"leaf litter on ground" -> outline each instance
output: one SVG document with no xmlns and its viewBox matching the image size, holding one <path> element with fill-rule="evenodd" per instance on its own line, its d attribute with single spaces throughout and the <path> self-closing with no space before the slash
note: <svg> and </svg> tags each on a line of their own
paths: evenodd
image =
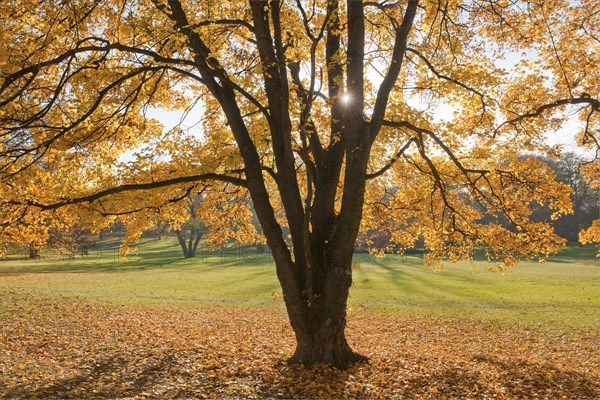
<svg viewBox="0 0 600 400">
<path fill-rule="evenodd" d="M 371 358 L 369 363 L 357 365 L 344 372 L 321 365 L 309 367 L 285 364 L 294 350 L 294 338 L 284 311 L 277 308 L 200 306 L 196 307 L 113 305 L 87 299 L 33 295 L 24 291 L 4 293 L 0 307 L 0 398 L 291 398 L 567 398 L 600 399 L 600 334 L 584 330 L 563 332 L 532 327 L 458 318 L 404 315 L 393 312 L 353 311 L 349 317 L 348 338 L 355 349 Z"/>
</svg>

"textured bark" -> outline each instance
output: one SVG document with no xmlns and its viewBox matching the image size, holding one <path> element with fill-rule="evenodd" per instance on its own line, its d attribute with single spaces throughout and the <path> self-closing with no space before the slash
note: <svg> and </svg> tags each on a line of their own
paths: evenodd
<svg viewBox="0 0 600 400">
<path fill-rule="evenodd" d="M 346 341 L 345 332 L 345 314 L 342 319 L 340 316 L 334 316 L 326 319 L 321 324 L 313 323 L 304 330 L 296 332 L 297 346 L 293 356 L 287 361 L 292 364 L 299 363 L 306 365 L 310 365 L 318 363 L 324 363 L 335 367 L 342 370 L 357 362 L 366 361 L 367 358 L 353 351 Z"/>
<path fill-rule="evenodd" d="M 311 284 L 305 286 L 307 290 L 302 291 L 303 297 L 299 300 L 285 297 L 288 310 L 302 310 L 301 314 L 293 311 L 289 313 L 291 324 L 296 336 L 297 346 L 293 356 L 289 359 L 289 363 L 313 364 L 318 363 L 324 363 L 343 370 L 347 368 L 355 362 L 366 361 L 367 358 L 355 352 L 347 342 L 345 334 L 347 301 L 352 281 L 352 271 L 351 267 L 352 251 L 343 253 L 343 257 L 339 257 L 339 247 L 330 248 L 322 243 L 317 246 L 314 241 L 311 254 L 323 254 L 322 258 L 313 258 L 314 262 L 307 272 L 312 278 L 305 281 Z"/>
</svg>

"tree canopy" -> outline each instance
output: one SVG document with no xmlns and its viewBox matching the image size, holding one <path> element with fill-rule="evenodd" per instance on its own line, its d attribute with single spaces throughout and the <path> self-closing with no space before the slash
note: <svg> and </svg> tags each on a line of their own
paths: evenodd
<svg viewBox="0 0 600 400">
<path fill-rule="evenodd" d="M 559 158 L 561 151 L 546 144 L 546 134 L 576 120 L 578 129 L 566 132 L 598 156 L 600 11 L 596 1 L 438 0 L 377 1 L 327 0 L 194 2 L 185 0 L 16 1 L 0 2 L 0 83 L 0 240 L 27 243 L 46 241 L 48 229 L 78 223 L 99 231 L 117 217 L 127 225 L 127 241 L 135 241 L 143 229 L 158 220 L 183 224 L 186 211 L 182 200 L 202 189 L 216 211 L 231 210 L 232 221 L 250 223 L 247 198 L 251 200 L 273 256 L 299 346 L 295 359 L 302 362 L 325 361 L 342 367 L 354 360 L 343 336 L 347 290 L 351 283 L 351 253 L 359 231 L 387 228 L 395 247 L 408 248 L 421 238 L 429 251 L 427 261 L 469 259 L 474 246 L 486 246 L 490 256 L 507 266 L 521 257 L 545 257 L 563 243 L 547 222 L 533 222 L 530 215 L 541 206 L 551 209 L 553 218 L 571 212 L 570 187 L 556 181 L 553 171 L 527 152 Z M 157 117 L 159 110 L 179 111 L 201 129 L 189 129 L 183 124 L 167 130 Z M 334 350 L 307 350 L 302 338 L 310 336 L 314 346 L 327 327 L 336 326 Z M 596 158 L 584 168 L 597 187 L 599 163 Z M 581 235 L 583 241 L 598 241 L 599 221 Z"/>
</svg>

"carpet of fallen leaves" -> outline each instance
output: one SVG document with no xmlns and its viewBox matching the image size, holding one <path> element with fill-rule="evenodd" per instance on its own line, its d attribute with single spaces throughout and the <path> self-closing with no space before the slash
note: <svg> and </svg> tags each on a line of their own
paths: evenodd
<svg viewBox="0 0 600 400">
<path fill-rule="evenodd" d="M 23 293 L 3 293 L 0 307 L 0 398 L 383 398 L 600 398 L 600 382 L 598 334 L 590 332 L 553 333 L 538 329 L 459 319 L 406 316 L 394 314 L 360 312 L 349 316 L 348 339 L 357 350 L 372 358 L 368 364 L 360 364 L 347 371 L 340 371 L 323 366 L 309 368 L 287 365 L 284 360 L 292 354 L 294 341 L 284 312 L 276 308 L 211 307 L 121 306 L 74 298 L 28 296 Z"/>
</svg>

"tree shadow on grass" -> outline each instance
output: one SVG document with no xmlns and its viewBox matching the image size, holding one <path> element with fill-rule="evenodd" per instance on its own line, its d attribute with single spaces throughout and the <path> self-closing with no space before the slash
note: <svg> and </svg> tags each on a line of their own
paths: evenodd
<svg viewBox="0 0 600 400">
<path fill-rule="evenodd" d="M 530 397 L 529 393 L 537 391 L 538 397 L 559 398 L 573 398 L 596 399 L 600 398 L 600 377 L 581 373 L 568 369 L 570 365 L 563 369 L 547 364 L 533 363 L 523 360 L 508 361 L 494 356 L 483 356 L 479 355 L 472 359 L 477 362 L 486 363 L 498 370 L 499 378 L 510 397 Z"/>
<path fill-rule="evenodd" d="M 600 389 L 598 377 L 552 366 L 521 361 L 505 362 L 492 357 L 476 357 L 475 362 L 490 364 L 495 375 L 483 374 L 478 369 L 439 368 L 435 360 L 420 360 L 414 364 L 419 373 L 415 373 L 411 366 L 389 365 L 397 372 L 383 376 L 377 365 L 359 364 L 346 371 L 341 371 L 325 366 L 316 366 L 310 367 L 279 365 L 278 369 L 281 376 L 278 383 L 262 391 L 261 396 L 271 398 L 304 398 L 309 399 L 332 398 L 452 398 L 456 399 L 489 397 L 502 398 L 564 398 L 595 399 L 600 398 Z"/>
<path fill-rule="evenodd" d="M 451 398 L 455 399 L 502 398 L 544 398 L 595 399 L 600 398 L 600 381 L 599 377 L 545 364 L 531 363 L 523 360 L 507 361 L 491 356 L 476 356 L 471 361 L 475 362 L 472 368 L 437 368 L 434 364 L 430 373 L 416 375 L 408 373 L 406 377 L 397 377 L 398 384 L 393 397 L 406 398 Z M 415 364 L 426 367 L 428 363 L 436 363 L 432 360 L 427 361 L 419 360 Z M 399 371 L 399 376 L 404 372 Z"/>
<path fill-rule="evenodd" d="M 199 257 L 188 259 L 184 259 L 179 249 L 178 251 L 154 252 L 141 253 L 136 255 L 131 255 L 122 259 L 115 255 L 107 254 L 83 256 L 70 259 L 49 259 L 14 261 L 0 261 L 0 277 L 25 275 L 30 274 L 75 273 L 113 273 L 150 270 L 174 270 L 181 271 L 195 269 L 206 271 L 221 270 L 228 267 L 238 268 L 271 265 L 272 261 L 267 254 L 248 260 L 240 257 L 236 258 L 230 257 L 221 259 L 217 252 L 209 258 Z"/>
</svg>

